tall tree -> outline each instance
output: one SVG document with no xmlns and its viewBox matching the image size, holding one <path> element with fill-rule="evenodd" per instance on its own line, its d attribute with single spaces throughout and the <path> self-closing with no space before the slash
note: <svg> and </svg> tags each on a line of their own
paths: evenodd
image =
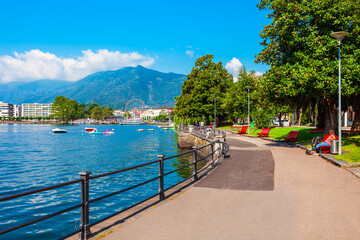
<svg viewBox="0 0 360 240">
<path fill-rule="evenodd" d="M 181 119 L 190 121 L 190 123 L 197 121 L 203 121 L 203 119 L 209 120 L 209 116 L 213 115 L 215 106 L 214 103 L 214 99 L 216 96 L 217 114 L 217 122 L 226 119 L 225 109 L 221 107 L 224 102 L 226 92 L 233 82 L 233 78 L 232 77 L 223 66 L 221 62 L 215 63 L 212 61 L 214 57 L 211 53 L 197 59 L 191 72 L 187 75 L 187 79 L 182 86 L 182 91 L 180 97 L 176 98 L 175 113 Z"/>
<path fill-rule="evenodd" d="M 343 96 L 359 95 L 360 69 L 359 65 L 360 55 L 360 1 L 348 0 L 319 0 L 315 1 L 299 0 L 261 0 L 258 9 L 270 9 L 271 13 L 267 16 L 273 20 L 269 25 L 265 26 L 260 36 L 265 40 L 261 43 L 264 47 L 263 51 L 258 54 L 256 62 L 260 62 L 271 65 L 270 70 L 265 74 L 264 79 L 265 90 L 271 100 L 278 102 L 286 102 L 300 105 L 304 102 L 315 102 L 317 96 L 324 107 L 326 130 L 337 128 L 337 78 L 338 74 L 337 41 L 329 36 L 333 31 L 347 31 L 351 33 L 343 40 L 342 49 L 342 92 Z"/>
<path fill-rule="evenodd" d="M 69 98 L 62 96 L 58 96 L 57 98 L 56 96 L 52 105 L 52 114 L 53 116 L 61 121 L 66 123 L 73 119 L 78 119 L 81 113 L 79 104 L 74 100 L 72 100 Z"/>
</svg>

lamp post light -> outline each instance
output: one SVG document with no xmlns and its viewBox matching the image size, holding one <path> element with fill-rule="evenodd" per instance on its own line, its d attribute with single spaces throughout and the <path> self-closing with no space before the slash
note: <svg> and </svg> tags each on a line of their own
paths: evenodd
<svg viewBox="0 0 360 240">
<path fill-rule="evenodd" d="M 339 149 L 338 147 L 339 155 L 343 154 L 342 153 L 342 148 L 341 150 L 342 142 L 341 144 L 342 139 L 341 130 L 341 89 L 341 59 L 340 55 L 341 49 L 341 42 L 343 38 L 347 35 L 348 35 L 348 32 L 342 31 L 338 32 L 335 32 L 330 34 L 331 37 L 335 38 L 338 42 L 338 47 L 339 53 L 338 57 L 339 61 L 339 65 L 338 69 L 339 73 L 338 82 L 338 127 L 339 145 Z"/>
<path fill-rule="evenodd" d="M 217 128 L 216 127 L 216 97 L 214 97 L 214 122 L 213 129 Z"/>
<path fill-rule="evenodd" d="M 248 134 L 250 134 L 250 89 L 253 87 L 249 86 L 246 86 L 246 87 L 248 91 Z"/>
</svg>

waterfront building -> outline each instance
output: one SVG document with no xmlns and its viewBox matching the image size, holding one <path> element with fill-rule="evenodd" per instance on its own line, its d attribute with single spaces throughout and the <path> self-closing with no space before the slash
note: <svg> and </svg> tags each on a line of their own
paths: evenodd
<svg viewBox="0 0 360 240">
<path fill-rule="evenodd" d="M 17 117 L 21 117 L 22 116 L 21 113 L 21 109 L 22 109 L 21 105 L 14 105 L 14 111 L 13 109 L 14 115 L 12 116 Z"/>
<path fill-rule="evenodd" d="M 22 117 L 49 117 L 51 114 L 52 103 L 40 104 L 42 103 L 25 103 L 21 105 L 21 113 Z"/>
<path fill-rule="evenodd" d="M 4 103 L 5 102 L 0 102 L 0 117 L 10 117 L 14 116 L 14 104 Z"/>
</svg>

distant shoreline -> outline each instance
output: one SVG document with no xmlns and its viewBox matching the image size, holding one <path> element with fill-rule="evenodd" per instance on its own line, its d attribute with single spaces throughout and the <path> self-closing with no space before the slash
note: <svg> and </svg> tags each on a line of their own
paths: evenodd
<svg viewBox="0 0 360 240">
<path fill-rule="evenodd" d="M 108 124 L 100 123 L 82 124 L 66 124 L 56 121 L 51 121 L 47 120 L 49 121 L 0 121 L 0 124 L 34 124 L 34 125 L 39 124 L 43 124 L 62 125 L 85 125 L 83 126 L 90 125 L 119 125 L 121 124 L 106 123 Z M 141 125 L 163 125 L 161 126 L 170 125 L 166 122 L 148 122 L 150 123 L 140 124 Z"/>
</svg>

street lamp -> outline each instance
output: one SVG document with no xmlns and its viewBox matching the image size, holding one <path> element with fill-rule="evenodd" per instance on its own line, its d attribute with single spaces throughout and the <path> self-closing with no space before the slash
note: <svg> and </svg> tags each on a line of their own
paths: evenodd
<svg viewBox="0 0 360 240">
<path fill-rule="evenodd" d="M 341 60 L 340 56 L 341 48 L 341 42 L 343 38 L 347 35 L 348 35 L 348 32 L 344 31 L 339 31 L 341 32 L 335 32 L 330 34 L 331 37 L 335 38 L 338 42 L 339 55 L 338 57 L 339 61 L 339 65 L 338 70 L 339 70 L 338 87 L 338 102 L 339 100 L 338 107 L 338 129 L 339 143 L 339 147 L 338 151 L 340 156 L 342 154 L 341 143 L 342 138 L 341 137 L 341 95 Z"/>
<path fill-rule="evenodd" d="M 250 134 L 250 89 L 253 87 L 249 86 L 246 86 L 246 87 L 248 91 L 248 134 Z"/>
<path fill-rule="evenodd" d="M 216 97 L 214 97 L 214 122 L 213 129 L 217 128 L 216 127 Z"/>
</svg>

